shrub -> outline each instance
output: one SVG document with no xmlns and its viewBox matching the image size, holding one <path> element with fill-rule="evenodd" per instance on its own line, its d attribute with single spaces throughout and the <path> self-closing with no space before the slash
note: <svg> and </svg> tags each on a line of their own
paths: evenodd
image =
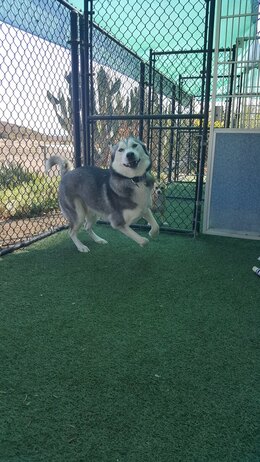
<svg viewBox="0 0 260 462">
<path fill-rule="evenodd" d="M 57 189 L 59 182 L 59 177 L 54 177 L 50 178 L 46 176 L 36 173 L 31 173 L 25 170 L 20 166 L 13 165 L 8 167 L 4 166 L 0 170 L 0 214 L 4 218 L 21 218 L 39 216 L 45 213 L 58 208 Z"/>
<path fill-rule="evenodd" d="M 29 181 L 34 179 L 37 174 L 33 173 L 30 172 L 26 170 L 19 164 L 4 164 L 0 165 L 0 188 L 13 188 L 18 185 L 25 182 L 29 182 Z"/>
</svg>

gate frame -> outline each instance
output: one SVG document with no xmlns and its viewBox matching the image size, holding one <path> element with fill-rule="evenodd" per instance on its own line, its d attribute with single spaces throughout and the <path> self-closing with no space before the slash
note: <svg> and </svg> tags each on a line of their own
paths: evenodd
<svg viewBox="0 0 260 462">
<path fill-rule="evenodd" d="M 82 143 L 83 149 L 83 161 L 84 165 L 89 165 L 93 164 L 94 158 L 94 124 L 96 121 L 135 120 L 139 121 L 139 133 L 141 140 L 143 136 L 143 127 L 144 121 L 148 121 L 148 150 L 150 141 L 150 125 L 153 120 L 159 120 L 159 124 L 164 120 L 171 120 L 171 125 L 170 129 L 175 129 L 175 123 L 183 119 L 195 119 L 200 120 L 199 132 L 200 138 L 197 161 L 197 168 L 192 229 L 183 232 L 195 234 L 200 232 L 202 205 L 203 184 L 208 137 L 209 105 L 210 97 L 213 45 L 215 10 L 215 0 L 206 0 L 205 24 L 204 37 L 204 45 L 202 50 L 194 50 L 162 52 L 150 51 L 149 70 L 149 85 L 148 114 L 144 114 L 143 99 L 140 98 L 140 114 L 136 115 L 97 115 L 93 114 L 93 74 L 92 47 L 93 27 L 97 27 L 93 22 L 93 6 L 94 0 L 84 0 L 84 15 L 80 19 L 80 36 L 82 67 L 82 99 L 83 105 L 82 109 L 83 131 Z M 203 53 L 203 66 L 202 85 L 201 108 L 199 114 L 177 114 L 173 112 L 172 114 L 151 114 L 152 88 L 152 65 L 155 55 L 171 53 L 192 53 L 196 52 Z M 140 94 L 144 95 L 144 68 L 145 64 L 141 58 L 105 31 L 101 30 L 106 35 L 129 53 L 135 56 L 140 62 Z M 162 227 L 161 229 L 170 232 L 180 232 L 180 230 L 174 229 L 166 229 Z M 169 156 L 169 162 L 172 163 L 172 156 Z M 171 136 L 171 143 L 173 143 L 173 136 Z"/>
</svg>

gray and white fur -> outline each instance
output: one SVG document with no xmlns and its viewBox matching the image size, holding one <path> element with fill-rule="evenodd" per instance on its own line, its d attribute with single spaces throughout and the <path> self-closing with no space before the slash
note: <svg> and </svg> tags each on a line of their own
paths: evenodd
<svg viewBox="0 0 260 462">
<path fill-rule="evenodd" d="M 62 213 L 69 222 L 69 233 L 72 240 L 80 252 L 88 252 L 89 248 L 78 239 L 77 234 L 82 225 L 95 242 L 101 244 L 107 244 L 105 240 L 95 234 L 92 228 L 99 217 L 108 221 L 114 229 L 118 230 L 142 246 L 146 245 L 150 240 L 141 236 L 129 226 L 142 217 L 150 224 L 151 228 L 149 233 L 150 237 L 156 237 L 159 232 L 159 227 L 151 211 L 151 194 L 154 182 L 153 178 L 150 173 L 151 165 L 150 156 L 145 145 L 135 137 L 130 137 L 111 147 L 111 162 L 109 170 L 92 166 L 82 167 L 71 170 L 71 165 L 67 160 L 59 156 L 54 156 L 46 161 L 46 172 L 56 163 L 60 168 L 62 177 L 59 188 L 59 202 Z"/>
</svg>

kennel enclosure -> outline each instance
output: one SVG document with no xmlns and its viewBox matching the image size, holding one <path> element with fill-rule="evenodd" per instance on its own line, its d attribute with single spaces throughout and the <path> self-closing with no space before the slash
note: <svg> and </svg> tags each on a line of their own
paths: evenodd
<svg viewBox="0 0 260 462">
<path fill-rule="evenodd" d="M 1 54 L 3 64 L 1 68 L 0 119 L 0 223 L 2 252 L 38 237 L 52 232 L 67 225 L 58 210 L 57 199 L 58 172 L 54 171 L 50 178 L 44 174 L 44 162 L 50 155 L 59 154 L 73 160 L 75 166 L 91 164 L 105 168 L 109 167 L 110 145 L 131 134 L 137 136 L 146 143 L 152 155 L 154 176 L 164 187 L 166 208 L 163 214 L 156 214 L 162 230 L 195 234 L 201 229 L 209 131 L 215 127 L 259 129 L 259 67 L 256 63 L 259 44 L 257 23 L 258 15 L 258 0 L 223 1 L 206 0 L 178 1 L 110 1 L 89 0 L 73 2 L 44 0 L 4 1 L 0 8 Z M 220 10 L 222 29 L 216 34 L 216 14 Z M 136 226 L 146 226 L 141 221 Z"/>
</svg>

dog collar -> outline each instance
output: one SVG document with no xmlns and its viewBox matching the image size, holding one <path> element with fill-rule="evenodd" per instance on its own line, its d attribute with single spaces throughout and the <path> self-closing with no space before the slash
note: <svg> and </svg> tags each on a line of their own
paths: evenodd
<svg viewBox="0 0 260 462">
<path fill-rule="evenodd" d="M 146 178 L 146 173 L 148 172 L 145 172 L 145 174 L 141 176 L 138 176 L 131 178 L 131 181 L 136 184 L 137 187 L 138 185 L 138 183 L 145 180 Z"/>
<path fill-rule="evenodd" d="M 146 170 L 144 174 L 145 175 L 133 177 L 128 177 L 121 174 L 117 172 L 111 167 L 110 167 L 114 175 L 118 176 L 122 178 L 127 179 L 134 183 L 135 185 L 139 187 L 138 183 L 140 183 L 142 181 L 146 180 L 147 176 L 147 173 L 150 169 L 150 165 Z"/>
</svg>

